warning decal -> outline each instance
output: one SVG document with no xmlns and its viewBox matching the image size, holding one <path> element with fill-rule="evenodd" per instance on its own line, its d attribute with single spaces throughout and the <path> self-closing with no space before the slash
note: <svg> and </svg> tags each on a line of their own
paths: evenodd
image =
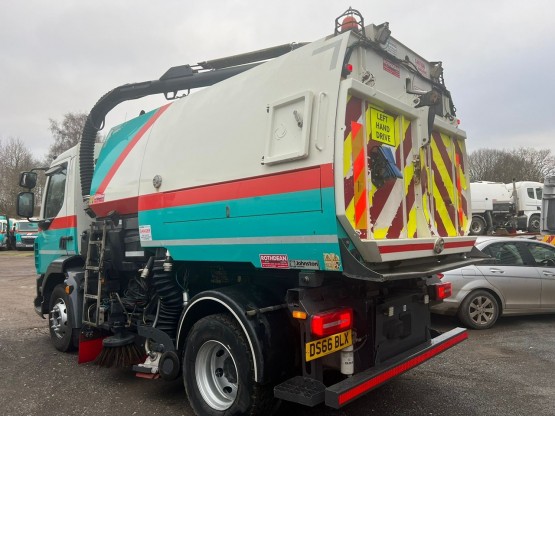
<svg viewBox="0 0 555 555">
<path fill-rule="evenodd" d="M 372 139 L 395 147 L 395 118 L 371 107 L 370 112 L 371 118 L 371 133 Z"/>
<path fill-rule="evenodd" d="M 389 60 L 384 59 L 383 62 L 383 68 L 385 71 L 398 78 L 400 77 L 400 66 L 388 61 Z"/>
<path fill-rule="evenodd" d="M 140 240 L 143 241 L 152 241 L 152 237 L 151 226 L 149 225 L 140 225 L 139 228 Z"/>
</svg>

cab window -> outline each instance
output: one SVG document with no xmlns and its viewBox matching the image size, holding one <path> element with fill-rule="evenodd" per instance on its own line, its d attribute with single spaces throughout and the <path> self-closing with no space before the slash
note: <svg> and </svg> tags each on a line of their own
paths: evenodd
<svg viewBox="0 0 555 555">
<path fill-rule="evenodd" d="M 49 176 L 47 187 L 46 196 L 44 204 L 44 219 L 48 219 L 56 217 L 62 208 L 64 201 L 67 172 L 67 166 L 63 166 L 54 173 Z"/>
</svg>

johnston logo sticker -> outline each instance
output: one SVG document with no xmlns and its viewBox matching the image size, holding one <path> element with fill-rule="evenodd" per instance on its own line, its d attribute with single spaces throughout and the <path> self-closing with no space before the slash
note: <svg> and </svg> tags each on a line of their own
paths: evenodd
<svg viewBox="0 0 555 555">
<path fill-rule="evenodd" d="M 268 268 L 289 269 L 289 263 L 288 256 L 283 254 L 260 254 L 260 263 L 262 268 Z"/>
<path fill-rule="evenodd" d="M 300 259 L 296 260 L 290 260 L 289 264 L 291 268 L 297 269 L 301 269 L 318 270 L 320 265 L 317 260 L 309 260 Z"/>
</svg>

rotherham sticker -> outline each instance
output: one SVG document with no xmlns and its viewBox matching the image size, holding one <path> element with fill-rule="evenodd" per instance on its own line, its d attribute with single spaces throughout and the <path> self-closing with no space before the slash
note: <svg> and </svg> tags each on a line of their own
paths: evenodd
<svg viewBox="0 0 555 555">
<path fill-rule="evenodd" d="M 260 254 L 260 263 L 262 268 L 270 268 L 289 269 L 289 263 L 288 256 L 283 254 Z"/>
</svg>

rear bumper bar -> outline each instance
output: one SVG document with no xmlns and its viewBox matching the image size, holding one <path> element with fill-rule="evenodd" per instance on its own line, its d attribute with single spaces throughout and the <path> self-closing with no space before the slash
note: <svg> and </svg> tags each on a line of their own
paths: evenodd
<svg viewBox="0 0 555 555">
<path fill-rule="evenodd" d="M 408 355 L 405 354 L 402 358 L 390 361 L 385 365 L 374 367 L 355 375 L 325 389 L 325 404 L 333 408 L 339 408 L 395 377 L 400 375 L 465 340 L 468 336 L 467 330 L 463 328 L 456 328 L 435 338 L 424 348 L 417 348 Z"/>
</svg>

